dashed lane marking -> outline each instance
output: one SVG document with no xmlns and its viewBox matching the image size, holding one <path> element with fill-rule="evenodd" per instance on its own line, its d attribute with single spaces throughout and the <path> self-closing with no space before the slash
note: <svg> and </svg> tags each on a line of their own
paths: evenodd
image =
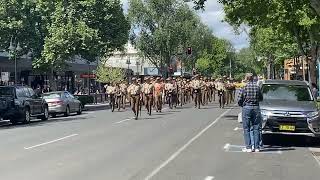
<svg viewBox="0 0 320 180">
<path fill-rule="evenodd" d="M 213 176 L 208 176 L 203 180 L 212 180 L 216 178 Z"/>
<path fill-rule="evenodd" d="M 133 118 L 129 118 L 115 123 L 115 124 L 119 124 L 125 122 L 133 120 L 131 119 Z"/>
<path fill-rule="evenodd" d="M 32 146 L 28 147 L 23 148 L 26 150 L 27 150 L 42 146 L 57 142 L 65 139 L 73 137 L 79 135 L 77 134 L 71 134 L 73 135 L 66 136 L 61 138 L 46 142 Z"/>
<path fill-rule="evenodd" d="M 187 148 L 202 135 L 209 129 L 218 122 L 219 122 L 219 120 L 232 110 L 234 109 L 232 108 L 223 113 L 216 119 L 210 124 L 202 130 L 195 136 L 191 139 L 185 144 L 175 152 L 165 161 L 152 171 L 145 179 L 145 180 L 149 180 L 151 179 L 157 174 L 166 166 L 178 156 Z"/>
<path fill-rule="evenodd" d="M 236 127 L 235 129 L 234 127 L 234 131 L 243 130 L 243 128 Z"/>
</svg>

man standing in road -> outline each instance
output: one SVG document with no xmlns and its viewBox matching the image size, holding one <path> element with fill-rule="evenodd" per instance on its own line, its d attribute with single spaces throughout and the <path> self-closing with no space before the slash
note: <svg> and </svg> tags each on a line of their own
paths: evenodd
<svg viewBox="0 0 320 180">
<path fill-rule="evenodd" d="M 238 103 L 242 108 L 243 126 L 244 131 L 244 135 L 245 145 L 247 147 L 242 150 L 245 152 L 259 152 L 260 150 L 260 131 L 261 119 L 259 103 L 262 99 L 263 98 L 259 87 L 253 80 L 253 74 L 251 73 L 247 73 L 245 78 L 247 82 L 246 86 L 245 86 L 239 94 Z M 253 130 L 253 137 L 251 138 L 251 134 L 250 132 L 252 128 Z M 252 140 L 250 139 L 253 139 L 253 143 Z"/>
</svg>

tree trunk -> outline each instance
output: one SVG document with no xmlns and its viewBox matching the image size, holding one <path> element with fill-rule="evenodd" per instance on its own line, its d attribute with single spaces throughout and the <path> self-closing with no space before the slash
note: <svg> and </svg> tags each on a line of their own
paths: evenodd
<svg viewBox="0 0 320 180">
<path fill-rule="evenodd" d="M 318 84 L 315 82 L 317 82 L 317 78 L 316 76 L 317 74 L 316 72 L 317 68 L 316 70 L 317 54 L 317 47 L 313 46 L 312 45 L 311 52 L 311 61 L 310 59 L 309 64 L 310 77 L 309 81 L 310 83 L 314 83 Z"/>
<path fill-rule="evenodd" d="M 311 5 L 312 7 L 319 16 L 320 16 L 320 1 L 318 0 L 311 0 Z"/>
</svg>

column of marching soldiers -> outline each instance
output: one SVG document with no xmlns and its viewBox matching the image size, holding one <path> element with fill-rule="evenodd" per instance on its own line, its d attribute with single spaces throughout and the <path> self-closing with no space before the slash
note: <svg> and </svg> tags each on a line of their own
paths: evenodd
<svg viewBox="0 0 320 180">
<path fill-rule="evenodd" d="M 235 101 L 235 91 L 236 89 L 233 80 L 225 77 L 214 80 L 213 78 L 203 77 L 199 75 L 195 75 L 190 79 L 179 77 L 170 77 L 166 79 L 159 77 L 144 77 L 144 83 L 142 83 L 141 79 L 133 78 L 131 84 L 129 84 L 124 81 L 114 82 L 107 86 L 106 87 L 106 92 L 108 95 L 112 112 L 117 108 L 119 111 L 126 108 L 127 101 L 129 103 L 135 116 L 133 117 L 137 120 L 141 112 L 142 107 L 145 106 L 147 112 L 150 117 L 154 108 L 156 112 L 161 113 L 164 104 L 168 105 L 170 109 L 185 105 L 193 101 L 195 108 L 200 109 L 202 105 L 203 107 L 214 101 L 218 100 L 220 108 L 225 108 L 223 107 Z"/>
</svg>

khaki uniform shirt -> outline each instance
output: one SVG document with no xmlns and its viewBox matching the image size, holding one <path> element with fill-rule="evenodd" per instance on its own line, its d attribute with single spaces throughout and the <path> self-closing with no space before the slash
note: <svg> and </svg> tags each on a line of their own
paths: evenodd
<svg viewBox="0 0 320 180">
<path fill-rule="evenodd" d="M 193 89 L 200 89 L 202 87 L 202 83 L 201 80 L 193 80 L 191 84 Z"/>
<path fill-rule="evenodd" d="M 217 82 L 216 85 L 216 89 L 220 91 L 223 90 L 225 91 L 225 84 L 221 82 Z"/>
<path fill-rule="evenodd" d="M 165 90 L 167 91 L 171 91 L 169 90 L 173 91 L 175 87 L 174 86 L 172 83 L 166 83 L 165 86 Z"/>
<path fill-rule="evenodd" d="M 153 94 L 154 90 L 154 85 L 152 84 L 144 84 L 143 89 L 144 90 L 142 90 L 144 94 L 148 95 Z"/>
<path fill-rule="evenodd" d="M 116 94 L 117 90 L 117 88 L 113 86 L 108 86 L 106 90 L 107 94 Z"/>
<path fill-rule="evenodd" d="M 141 92 L 141 86 L 139 85 L 132 84 L 128 89 L 128 93 L 131 95 L 139 95 Z"/>
</svg>

